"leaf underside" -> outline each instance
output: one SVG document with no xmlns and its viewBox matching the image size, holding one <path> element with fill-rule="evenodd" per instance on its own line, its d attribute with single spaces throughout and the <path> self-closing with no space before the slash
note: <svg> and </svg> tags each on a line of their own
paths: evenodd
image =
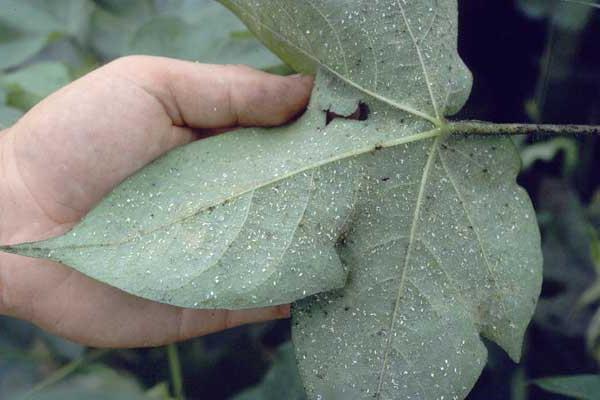
<svg viewBox="0 0 600 400">
<path fill-rule="evenodd" d="M 457 10 L 456 0 L 359 0 L 352 3 L 340 0 L 223 0 L 269 48 L 298 70 L 319 74 L 308 112 L 291 126 L 273 129 L 248 129 L 211 138 L 171 152 L 118 187 L 68 235 L 45 242 L 14 247 L 8 250 L 63 262 L 95 278 L 150 299 L 188 307 L 245 308 L 296 301 L 293 332 L 299 366 L 310 398 L 339 399 L 464 399 L 485 365 L 486 353 L 480 334 L 500 344 L 515 359 L 519 358 L 522 338 L 535 306 L 541 284 L 540 240 L 534 212 L 527 196 L 515 182 L 519 167 L 519 158 L 509 139 L 445 136 L 444 117 L 460 110 L 470 93 L 471 76 L 456 52 Z M 339 118 L 328 121 L 327 111 L 342 116 L 352 114 L 360 103 L 370 110 L 365 122 Z"/>
</svg>

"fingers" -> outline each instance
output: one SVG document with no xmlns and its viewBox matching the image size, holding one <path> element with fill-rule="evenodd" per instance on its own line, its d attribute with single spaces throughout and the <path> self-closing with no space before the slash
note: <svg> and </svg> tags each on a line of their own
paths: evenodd
<svg viewBox="0 0 600 400">
<path fill-rule="evenodd" d="M 37 204 L 53 223 L 71 224 L 77 221 L 120 182 L 167 151 L 196 139 L 194 129 L 215 129 L 241 125 L 271 126 L 282 123 L 303 110 L 309 98 L 312 82 L 310 78 L 285 78 L 254 70 L 247 67 L 206 65 L 163 58 L 137 56 L 120 59 L 89 74 L 47 98 L 28 113 L 0 139 L 1 168 L 12 171 L 8 179 L 15 180 L 17 204 L 22 204 L 19 220 L 30 210 L 29 204 Z"/>
<path fill-rule="evenodd" d="M 273 126 L 285 123 L 302 111 L 307 105 L 313 85 L 313 78 L 299 75 L 284 77 L 270 74 L 240 65 L 211 65 L 194 63 L 158 57 L 135 56 L 121 59 L 107 66 L 105 71 L 117 74 L 134 82 L 153 96 L 161 103 L 175 125 L 209 129 L 237 126 Z"/>
<path fill-rule="evenodd" d="M 194 129 L 218 129 L 241 125 L 273 126 L 285 122 L 302 111 L 308 101 L 313 80 L 300 77 L 285 78 L 271 75 L 244 67 L 204 65 L 160 58 L 131 57 L 115 62 L 84 77 L 49 97 L 24 116 L 18 123 L 0 136 L 0 179 L 4 183 L 0 195 L 0 212 L 4 229 L 0 231 L 0 242 L 9 243 L 37 240 L 62 233 L 82 217 L 117 184 L 168 150 L 194 140 Z M 146 301 L 95 281 L 58 264 L 1 254 L 0 259 L 0 311 L 31 321 L 50 331 L 88 345 L 122 347 L 157 345 L 219 330 L 241 324 L 286 316 L 290 310 L 286 307 L 238 312 L 187 310 Z"/>
<path fill-rule="evenodd" d="M 52 333 L 89 346 L 115 348 L 157 346 L 219 331 L 248 323 L 289 317 L 289 306 L 237 311 L 184 309 L 144 300 L 93 280 L 77 272 L 55 263 L 26 260 L 10 255 L 1 255 L 0 261 L 3 265 L 0 276 L 2 298 L 4 305 L 0 312 L 31 321 Z"/>
</svg>

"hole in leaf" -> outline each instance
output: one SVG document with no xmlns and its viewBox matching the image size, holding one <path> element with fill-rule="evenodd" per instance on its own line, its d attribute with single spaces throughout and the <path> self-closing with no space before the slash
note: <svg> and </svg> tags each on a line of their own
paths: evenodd
<svg viewBox="0 0 600 400">
<path fill-rule="evenodd" d="M 347 116 L 341 115 L 327 109 L 326 121 L 326 125 L 329 125 L 333 120 L 338 119 L 345 119 L 350 120 L 365 121 L 369 118 L 370 112 L 369 106 L 366 103 L 360 102 L 359 103 L 355 111 L 351 114 Z"/>
</svg>

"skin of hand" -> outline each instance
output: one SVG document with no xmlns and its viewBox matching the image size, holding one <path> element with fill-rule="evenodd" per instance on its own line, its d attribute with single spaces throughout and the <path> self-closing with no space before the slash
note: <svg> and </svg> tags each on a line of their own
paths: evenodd
<svg viewBox="0 0 600 400">
<path fill-rule="evenodd" d="M 202 64 L 155 57 L 129 56 L 115 61 L 94 71 L 51 95 L 35 107 L 13 126 L 0 133 L 0 244 L 12 244 L 40 240 L 60 235 L 71 228 L 120 182 L 167 151 L 195 140 L 204 135 L 242 126 L 275 126 L 288 122 L 304 110 L 310 97 L 313 79 L 305 76 L 280 77 L 241 66 L 223 66 Z M 289 317 L 289 306 L 240 311 L 184 309 L 141 299 L 99 282 L 65 266 L 56 263 L 0 253 L 0 313 L 30 321 L 50 332 L 86 345 L 98 347 L 134 347 L 162 345 L 248 323 Z"/>
</svg>

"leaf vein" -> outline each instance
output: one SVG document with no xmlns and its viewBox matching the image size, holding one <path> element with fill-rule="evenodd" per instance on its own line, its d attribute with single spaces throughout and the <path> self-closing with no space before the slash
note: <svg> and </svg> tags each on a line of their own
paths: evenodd
<svg viewBox="0 0 600 400">
<path fill-rule="evenodd" d="M 425 112 L 416 109 L 410 106 L 401 104 L 391 99 L 376 93 L 353 81 L 329 66 L 325 64 L 319 59 L 294 43 L 288 40 L 286 37 L 255 17 L 254 15 L 234 1 L 233 2 L 235 5 L 258 25 L 267 30 L 272 34 L 277 37 L 288 45 L 294 48 L 308 58 L 315 62 L 320 66 L 337 77 L 344 82 L 371 97 L 398 109 L 426 120 L 437 126 L 442 125 L 438 116 L 432 116 Z"/>
<path fill-rule="evenodd" d="M 423 172 L 421 183 L 416 202 L 413 218 L 411 225 L 408 247 L 405 256 L 401 279 L 395 303 L 395 308 L 392 315 L 392 319 L 390 329 L 390 333 L 394 330 L 399 310 L 399 304 L 403 295 L 408 267 L 412 254 L 415 242 L 418 222 L 430 171 L 438 149 L 440 138 L 438 137 L 433 143 L 426 163 Z M 376 398 L 380 398 L 389 356 L 389 347 L 392 339 L 388 339 L 388 343 L 385 352 L 383 364 L 380 373 L 379 381 L 376 393 Z"/>
</svg>

